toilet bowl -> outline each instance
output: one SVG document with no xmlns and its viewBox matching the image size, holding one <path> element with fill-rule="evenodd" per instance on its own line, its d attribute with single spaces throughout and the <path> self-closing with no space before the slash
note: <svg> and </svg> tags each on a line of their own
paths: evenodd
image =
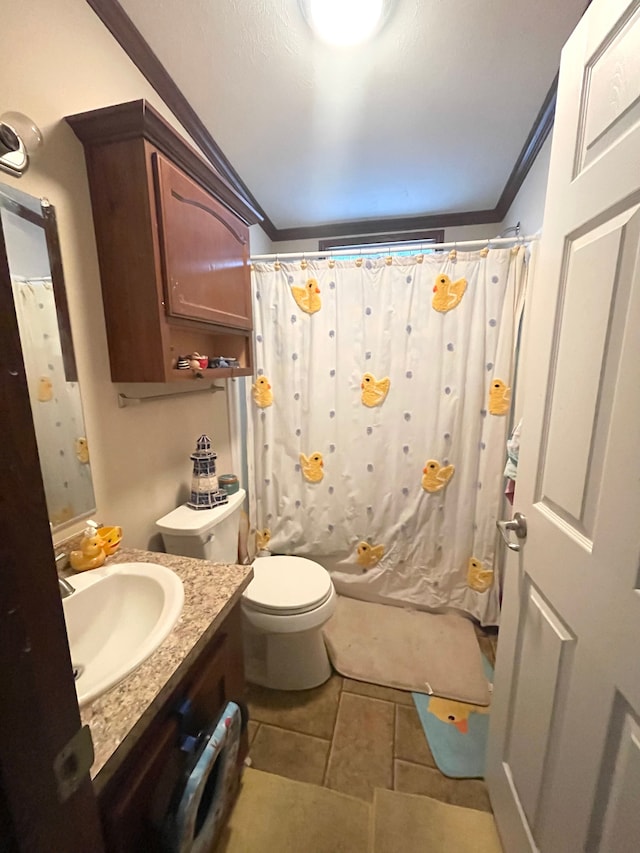
<svg viewBox="0 0 640 853">
<path fill-rule="evenodd" d="M 293 556 L 258 557 L 253 563 L 254 577 L 242 596 L 246 677 L 250 681 L 273 689 L 301 690 L 319 686 L 331 676 L 331 669 L 321 629 L 336 609 L 336 595 L 329 573 L 321 566 L 310 559 Z"/>
<path fill-rule="evenodd" d="M 253 564 L 254 577 L 241 598 L 245 671 L 247 680 L 272 689 L 303 690 L 318 686 L 330 677 L 331 669 L 321 629 L 335 610 L 336 595 L 329 573 L 321 566 L 310 559 L 293 556 L 257 557 Z M 237 563 L 240 512 L 246 493 L 241 489 L 230 496 L 227 504 L 204 510 L 193 510 L 184 504 L 156 521 L 168 553 L 223 563 Z"/>
</svg>

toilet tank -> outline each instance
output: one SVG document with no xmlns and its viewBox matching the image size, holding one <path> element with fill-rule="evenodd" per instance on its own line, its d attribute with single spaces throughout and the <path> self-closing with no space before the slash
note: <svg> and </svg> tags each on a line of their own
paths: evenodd
<svg viewBox="0 0 640 853">
<path fill-rule="evenodd" d="M 228 503 L 211 509 L 195 510 L 184 504 L 156 521 L 156 526 L 160 530 L 167 553 L 208 560 L 208 561 L 235 564 L 238 560 L 238 544 L 240 512 L 245 496 L 245 491 L 241 488 L 235 494 L 229 495 Z"/>
</svg>

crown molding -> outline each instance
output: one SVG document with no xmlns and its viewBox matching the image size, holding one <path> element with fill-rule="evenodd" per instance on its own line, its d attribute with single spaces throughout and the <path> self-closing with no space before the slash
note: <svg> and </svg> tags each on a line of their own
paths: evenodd
<svg viewBox="0 0 640 853">
<path fill-rule="evenodd" d="M 117 0 L 86 0 L 143 75 L 152 86 L 213 166 L 254 211 L 262 217 L 260 225 L 273 242 L 379 233 L 494 223 L 502 222 L 553 126 L 557 94 L 558 75 L 553 81 L 499 198 L 494 208 L 452 213 L 328 223 L 316 226 L 277 228 L 253 196 L 176 84 Z"/>
</svg>

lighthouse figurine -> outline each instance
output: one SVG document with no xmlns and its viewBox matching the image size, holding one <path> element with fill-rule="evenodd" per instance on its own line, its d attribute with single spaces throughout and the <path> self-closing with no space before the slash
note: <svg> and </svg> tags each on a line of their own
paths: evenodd
<svg viewBox="0 0 640 853">
<path fill-rule="evenodd" d="M 187 505 L 194 510 L 201 510 L 213 508 L 227 503 L 228 497 L 226 491 L 220 489 L 216 472 L 216 461 L 217 455 L 211 448 L 211 441 L 207 435 L 201 435 L 197 441 L 196 448 L 190 458 L 193 462 L 193 470 L 190 499 Z"/>
</svg>

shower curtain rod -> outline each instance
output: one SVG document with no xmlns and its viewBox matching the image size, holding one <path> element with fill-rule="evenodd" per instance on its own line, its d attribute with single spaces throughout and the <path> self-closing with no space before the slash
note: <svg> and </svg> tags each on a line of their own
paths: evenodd
<svg viewBox="0 0 640 853">
<path fill-rule="evenodd" d="M 323 258 L 347 254 L 351 255 L 382 254 L 392 255 L 407 250 L 399 248 L 403 245 L 409 245 L 410 241 L 404 244 L 399 244 L 394 250 L 384 244 L 380 244 L 380 248 L 362 248 L 338 247 L 321 251 L 265 254 L 250 256 L 250 262 L 272 261 L 302 258 Z M 459 249 L 463 247 L 481 247 L 494 248 L 527 243 L 539 239 L 539 235 L 532 235 L 528 236 L 517 236 L 502 238 L 488 238 L 473 240 L 452 241 L 444 243 L 418 243 L 414 246 L 418 252 L 427 250 L 438 251 L 448 249 Z"/>
</svg>

